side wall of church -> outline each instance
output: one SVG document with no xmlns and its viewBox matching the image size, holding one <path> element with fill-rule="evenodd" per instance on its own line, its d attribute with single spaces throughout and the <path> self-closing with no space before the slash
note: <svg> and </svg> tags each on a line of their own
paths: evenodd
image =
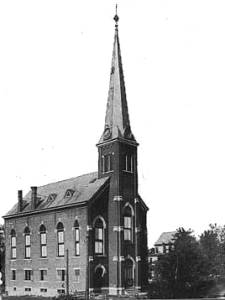
<svg viewBox="0 0 225 300">
<path fill-rule="evenodd" d="M 69 292 L 84 291 L 86 287 L 87 255 L 87 207 L 75 207 L 52 212 L 44 212 L 27 216 L 19 216 L 5 220 L 6 242 L 6 290 L 9 295 L 23 295 L 27 294 L 47 296 L 54 296 L 61 290 L 66 291 L 66 278 L 61 282 L 57 275 L 57 269 L 62 269 L 66 270 L 66 249 L 68 249 L 69 265 Z M 57 256 L 57 232 L 56 227 L 58 222 L 62 222 L 64 226 L 65 254 L 62 258 Z M 41 258 L 40 251 L 40 234 L 39 229 L 41 224 L 45 225 L 47 232 L 47 258 Z M 24 230 L 26 226 L 29 226 L 31 233 L 31 259 L 25 259 L 25 241 Z M 80 230 L 80 255 L 75 257 L 75 250 L 74 221 L 78 219 Z M 16 232 L 16 259 L 11 259 L 11 238 L 10 233 L 13 228 Z M 40 280 L 40 269 L 47 270 L 47 275 L 46 280 Z M 25 274 L 24 270 L 32 270 L 31 280 L 25 280 Z M 12 281 L 12 270 L 16 270 L 16 279 Z M 79 278 L 75 277 L 75 270 L 79 269 Z"/>
</svg>

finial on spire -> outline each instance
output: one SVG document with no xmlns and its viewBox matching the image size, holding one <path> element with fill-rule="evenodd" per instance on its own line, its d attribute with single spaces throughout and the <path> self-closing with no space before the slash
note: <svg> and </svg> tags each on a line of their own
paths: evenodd
<svg viewBox="0 0 225 300">
<path fill-rule="evenodd" d="M 115 25 L 117 29 L 118 25 L 119 17 L 118 18 L 117 11 L 117 3 L 116 5 L 116 13 L 114 17 L 114 21 L 116 22 L 116 25 Z"/>
</svg>

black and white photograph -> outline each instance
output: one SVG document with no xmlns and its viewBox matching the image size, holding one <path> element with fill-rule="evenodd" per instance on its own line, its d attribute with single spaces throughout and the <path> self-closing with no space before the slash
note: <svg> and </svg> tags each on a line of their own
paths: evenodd
<svg viewBox="0 0 225 300">
<path fill-rule="evenodd" d="M 15 300 L 34 299 L 85 300 L 148 299 L 185 299 L 190 298 L 225 299 L 225 2 L 221 0 L 116 0 L 60 0 L 1 0 L 0 5 L 0 115 L 1 137 L 0 160 L 1 199 L 0 214 L 0 299 Z"/>
</svg>

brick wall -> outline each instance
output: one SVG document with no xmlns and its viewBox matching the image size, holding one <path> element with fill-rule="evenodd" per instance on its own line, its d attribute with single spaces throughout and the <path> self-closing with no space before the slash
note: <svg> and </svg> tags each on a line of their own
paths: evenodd
<svg viewBox="0 0 225 300">
<path fill-rule="evenodd" d="M 64 257 L 57 257 L 57 234 L 56 227 L 59 220 L 63 223 L 65 231 L 65 249 L 69 249 L 69 291 L 81 290 L 85 290 L 86 286 L 87 244 L 86 245 L 87 227 L 87 207 L 81 207 L 79 208 L 71 208 L 53 212 L 44 212 L 28 216 L 22 216 L 5 220 L 6 234 L 6 290 L 11 295 L 19 295 L 28 294 L 50 296 L 56 295 L 58 289 L 62 289 L 66 290 L 66 281 L 62 282 L 57 279 L 56 272 L 56 268 L 66 268 L 66 252 Z M 47 231 L 47 258 L 40 258 L 40 236 L 39 229 L 42 222 L 45 226 Z M 31 232 L 31 259 L 24 259 L 24 228 L 28 225 Z M 73 227 L 75 219 L 78 220 L 80 228 L 80 256 L 75 257 L 74 236 L 74 232 Z M 17 244 L 17 256 L 15 260 L 11 259 L 10 233 L 12 228 L 16 230 Z M 32 269 L 33 275 L 31 281 L 24 281 L 24 269 Z M 47 269 L 47 281 L 40 281 L 40 269 Z M 80 268 L 80 278 L 78 283 L 75 282 L 75 269 Z M 16 280 L 12 280 L 11 269 L 16 269 Z M 25 291 L 25 288 L 31 288 L 31 291 Z M 39 289 L 47 289 L 48 292 L 42 291 Z"/>
</svg>

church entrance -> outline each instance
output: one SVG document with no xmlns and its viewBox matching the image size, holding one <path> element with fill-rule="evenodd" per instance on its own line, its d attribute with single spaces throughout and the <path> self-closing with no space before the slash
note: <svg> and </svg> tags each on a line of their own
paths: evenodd
<svg viewBox="0 0 225 300">
<path fill-rule="evenodd" d="M 95 270 L 94 277 L 94 292 L 97 293 L 101 293 L 102 287 L 104 287 L 104 282 L 105 268 L 101 265 L 99 266 L 97 266 Z"/>
<path fill-rule="evenodd" d="M 134 264 L 132 260 L 130 259 L 126 259 L 125 262 L 124 277 L 125 275 L 125 288 L 129 288 L 133 287 L 134 283 Z"/>
</svg>

